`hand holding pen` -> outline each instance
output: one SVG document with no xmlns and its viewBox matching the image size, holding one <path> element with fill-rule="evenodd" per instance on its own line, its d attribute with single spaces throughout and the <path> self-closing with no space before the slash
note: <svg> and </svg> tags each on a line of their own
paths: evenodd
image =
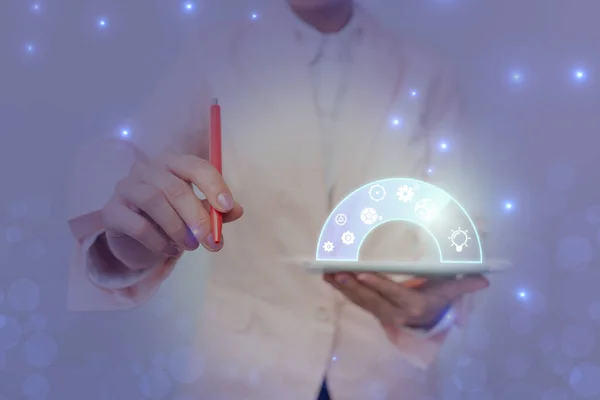
<svg viewBox="0 0 600 400">
<path fill-rule="evenodd" d="M 160 161 L 139 157 L 128 176 L 117 184 L 113 196 L 100 213 L 105 232 L 96 242 L 102 252 L 114 257 L 128 268 L 134 270 L 146 269 L 165 261 L 170 257 L 177 257 L 184 251 L 196 250 L 200 245 L 210 251 L 219 251 L 223 245 L 221 224 L 238 220 L 243 212 L 242 207 L 236 202 L 221 173 L 220 109 L 216 101 L 211 110 L 210 160 L 204 160 L 193 154 L 180 154 Z M 193 191 L 194 184 L 207 199 L 200 201 Z"/>
</svg>

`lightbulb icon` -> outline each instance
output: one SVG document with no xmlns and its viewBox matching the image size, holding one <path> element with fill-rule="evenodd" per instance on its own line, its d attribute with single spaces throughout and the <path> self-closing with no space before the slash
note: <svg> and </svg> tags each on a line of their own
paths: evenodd
<svg viewBox="0 0 600 400">
<path fill-rule="evenodd" d="M 462 230 L 460 227 L 456 230 L 451 230 L 451 235 L 448 239 L 452 242 L 452 246 L 455 247 L 457 252 L 462 252 L 464 247 L 468 247 L 468 242 L 471 238 L 468 234 L 468 230 Z"/>
</svg>

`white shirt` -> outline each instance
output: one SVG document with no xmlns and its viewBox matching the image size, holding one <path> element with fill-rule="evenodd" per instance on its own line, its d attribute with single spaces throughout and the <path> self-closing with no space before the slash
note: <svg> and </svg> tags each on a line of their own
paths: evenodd
<svg viewBox="0 0 600 400">
<path fill-rule="evenodd" d="M 303 27 L 304 36 L 309 36 L 312 32 L 319 36 L 315 41 L 318 45 L 314 58 L 310 62 L 309 66 L 311 74 L 314 96 L 314 101 L 320 121 L 321 131 L 323 138 L 323 153 L 327 155 L 326 160 L 326 184 L 330 193 L 334 185 L 333 178 L 333 165 L 335 165 L 334 151 L 336 133 L 340 127 L 338 122 L 340 105 L 346 93 L 348 82 L 353 50 L 362 37 L 361 29 L 352 21 L 338 33 L 324 35 L 314 31 L 309 27 Z"/>
</svg>

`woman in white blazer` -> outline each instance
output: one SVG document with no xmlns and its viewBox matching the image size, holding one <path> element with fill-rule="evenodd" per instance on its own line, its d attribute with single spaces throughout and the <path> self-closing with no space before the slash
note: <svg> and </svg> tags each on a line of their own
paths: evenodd
<svg viewBox="0 0 600 400">
<path fill-rule="evenodd" d="M 452 162 L 436 159 L 434 144 L 440 132 L 456 141 L 457 99 L 445 69 L 437 62 L 394 37 L 351 0 L 289 0 L 252 22 L 198 31 L 135 120 L 132 140 L 108 140 L 83 150 L 78 159 L 73 189 L 70 225 L 78 244 L 70 269 L 69 305 L 72 310 L 112 310 L 132 308 L 149 300 L 180 262 L 200 262 L 200 253 L 212 252 L 201 260 L 210 265 L 202 300 L 196 346 L 208 366 L 195 382 L 200 398 L 312 400 L 327 395 L 323 382 L 334 400 L 416 399 L 426 391 L 413 378 L 415 369 L 429 366 L 452 323 L 465 314 L 457 305 L 462 295 L 488 286 L 482 276 L 430 284 L 423 289 L 409 289 L 386 277 L 374 275 L 339 275 L 322 277 L 311 275 L 291 259 L 314 254 L 318 233 L 329 212 L 348 193 L 366 183 L 386 177 L 409 176 L 421 179 L 432 162 L 445 177 L 440 182 L 452 187 L 459 178 Z M 376 231 L 360 253 L 368 257 L 419 256 L 419 236 L 403 226 L 384 226 Z M 212 97 L 218 98 L 223 110 L 223 147 L 224 173 L 222 177 L 206 162 L 208 111 Z M 217 245 L 209 233 L 206 207 L 210 203 L 225 214 L 224 241 Z M 239 373 L 236 378 L 218 373 L 232 364 Z M 195 184 L 207 198 L 202 204 L 193 193 L 190 184 Z M 241 377 L 250 374 L 260 377 L 258 386 Z"/>
</svg>

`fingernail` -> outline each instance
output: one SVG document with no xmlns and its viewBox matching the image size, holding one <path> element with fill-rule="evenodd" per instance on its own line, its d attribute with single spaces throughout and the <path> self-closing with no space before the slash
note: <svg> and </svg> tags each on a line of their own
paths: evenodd
<svg viewBox="0 0 600 400">
<path fill-rule="evenodd" d="M 205 242 L 208 247 L 212 250 L 216 251 L 220 250 L 223 246 L 223 240 L 222 236 L 221 239 L 219 243 L 215 242 L 213 234 L 211 232 L 206 238 Z"/>
<path fill-rule="evenodd" d="M 186 247 L 187 250 L 193 250 L 197 249 L 199 245 L 199 241 L 193 236 L 191 235 L 187 235 L 184 241 L 184 243 Z"/>
<path fill-rule="evenodd" d="M 338 282 L 340 284 L 344 284 L 348 282 L 348 277 L 344 275 L 336 275 L 335 278 L 336 282 Z"/>
<path fill-rule="evenodd" d="M 226 193 L 222 193 L 218 195 L 217 200 L 219 204 L 224 210 L 228 211 L 232 209 L 234 204 L 233 200 L 230 194 Z"/>
</svg>

